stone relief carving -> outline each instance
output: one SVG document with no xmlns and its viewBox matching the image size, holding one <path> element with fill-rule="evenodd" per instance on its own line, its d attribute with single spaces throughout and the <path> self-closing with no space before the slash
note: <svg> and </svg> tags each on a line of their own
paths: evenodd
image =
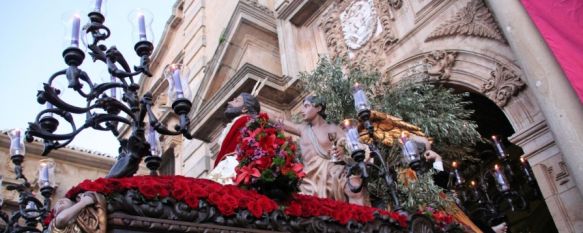
<svg viewBox="0 0 583 233">
<path fill-rule="evenodd" d="M 506 42 L 497 24 L 494 19 L 492 14 L 482 0 L 471 0 L 464 8 L 453 17 L 441 25 L 430 34 L 425 40 L 425 42 L 445 37 L 460 35 L 486 38 L 496 40 L 505 44 Z"/>
<path fill-rule="evenodd" d="M 436 50 L 426 54 L 423 61 L 430 66 L 427 68 L 427 73 L 430 77 L 434 77 L 440 80 L 447 80 L 450 78 L 453 66 L 455 65 L 455 60 L 457 56 L 457 52 L 453 51 Z"/>
<path fill-rule="evenodd" d="M 337 0 L 324 14 L 320 26 L 325 34 L 326 42 L 332 57 L 345 57 L 349 59 L 352 65 L 361 64 L 365 64 L 370 67 L 380 67 L 385 64 L 384 52 L 388 51 L 392 44 L 396 43 L 397 39 L 394 35 L 392 28 L 393 15 L 391 11 L 400 7 L 400 1 L 362 0 L 354 2 Z"/>
<path fill-rule="evenodd" d="M 482 86 L 480 90 L 483 93 L 496 103 L 500 107 L 504 107 L 512 96 L 517 95 L 519 91 L 525 87 L 525 83 L 521 80 L 520 75 L 515 72 L 506 66 L 499 63 L 497 63 L 496 70 L 491 72 L 491 78 L 486 81 Z"/>
<path fill-rule="evenodd" d="M 355 50 L 358 49 L 370 39 L 375 31 L 376 31 L 378 18 L 374 9 L 372 0 L 358 1 L 352 3 L 345 11 L 340 14 L 340 19 L 345 42 L 348 48 Z"/>
<path fill-rule="evenodd" d="M 265 13 L 269 15 L 274 15 L 274 12 L 270 10 L 267 6 L 263 5 L 256 0 L 243 0 L 243 2 L 248 3 L 246 4 L 251 5 L 259 9 Z"/>
</svg>

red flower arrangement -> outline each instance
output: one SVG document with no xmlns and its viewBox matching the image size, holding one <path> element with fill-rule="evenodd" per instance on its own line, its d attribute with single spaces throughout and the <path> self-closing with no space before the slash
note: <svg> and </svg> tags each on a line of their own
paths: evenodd
<svg viewBox="0 0 583 233">
<path fill-rule="evenodd" d="M 235 184 L 245 187 L 255 189 L 261 193 L 276 188 L 281 188 L 284 195 L 288 195 L 299 190 L 299 182 L 304 175 L 303 166 L 300 162 L 296 143 L 289 137 L 285 137 L 281 126 L 270 124 L 268 115 L 264 113 L 260 113 L 257 117 L 251 119 L 241 131 L 241 136 L 238 140 L 237 144 L 236 157 L 239 163 L 235 170 L 236 171 Z"/>
<path fill-rule="evenodd" d="M 375 218 L 375 213 L 388 217 L 403 227 L 407 227 L 408 215 L 400 213 L 388 211 L 331 200 L 308 195 L 294 194 L 292 200 L 284 205 L 280 205 L 271 199 L 253 190 L 245 190 L 233 185 L 222 185 L 210 180 L 177 176 L 135 176 L 127 178 L 100 178 L 94 181 L 86 180 L 71 189 L 67 192 L 66 197 L 74 200 L 78 194 L 87 191 L 92 191 L 100 193 L 106 196 L 123 193 L 129 190 L 136 190 L 147 200 L 153 200 L 165 198 L 171 198 L 185 203 L 191 208 L 195 209 L 199 208 L 199 200 L 203 199 L 215 207 L 223 216 L 232 216 L 239 210 L 246 209 L 255 217 L 259 218 L 265 214 L 269 214 L 278 209 L 283 209 L 286 216 L 307 218 L 312 217 L 329 216 L 340 224 L 347 224 L 350 220 L 362 223 L 372 222 Z M 444 226 L 453 222 L 453 217 L 445 212 L 435 211 L 425 213 L 439 225 Z"/>
</svg>

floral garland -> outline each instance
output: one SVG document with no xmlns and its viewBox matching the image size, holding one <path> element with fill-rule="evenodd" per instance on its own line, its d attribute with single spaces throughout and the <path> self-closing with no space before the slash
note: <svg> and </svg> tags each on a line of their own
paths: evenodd
<svg viewBox="0 0 583 233">
<path fill-rule="evenodd" d="M 122 193 L 132 189 L 137 190 L 146 200 L 154 200 L 169 197 L 185 203 L 191 208 L 195 209 L 199 207 L 199 200 L 203 199 L 215 206 L 223 216 L 233 216 L 238 210 L 247 209 L 253 216 L 258 218 L 265 214 L 268 214 L 278 209 L 283 209 L 287 216 L 305 218 L 323 216 L 329 216 L 340 224 L 346 224 L 351 220 L 361 223 L 373 222 L 375 215 L 388 216 L 404 228 L 407 227 L 408 216 L 406 214 L 382 210 L 374 208 L 350 204 L 329 199 L 325 199 L 301 194 L 294 194 L 293 200 L 285 205 L 280 205 L 267 197 L 252 190 L 245 190 L 233 185 L 222 185 L 210 180 L 177 176 L 136 176 L 127 178 L 100 178 L 93 181 L 85 180 L 67 192 L 66 197 L 74 200 L 77 195 L 86 191 L 93 191 L 108 196 L 118 193 Z M 453 223 L 453 218 L 445 213 L 430 216 L 437 224 L 445 226 Z"/>
<path fill-rule="evenodd" d="M 305 174 L 303 171 L 303 166 L 299 160 L 299 156 L 296 143 L 289 137 L 285 137 L 283 130 L 279 125 L 270 124 L 267 113 L 260 113 L 258 116 L 251 119 L 241 131 L 241 136 L 237 141 L 236 157 L 239 164 L 236 168 L 235 184 L 246 187 L 255 188 L 259 185 L 266 184 L 271 185 L 276 182 L 289 189 L 290 194 L 299 191 L 298 185 L 300 180 Z"/>
</svg>

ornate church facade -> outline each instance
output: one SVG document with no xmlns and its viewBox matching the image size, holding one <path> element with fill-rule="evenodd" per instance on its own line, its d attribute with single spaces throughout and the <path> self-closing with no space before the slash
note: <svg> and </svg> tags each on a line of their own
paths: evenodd
<svg viewBox="0 0 583 233">
<path fill-rule="evenodd" d="M 533 26 L 518 1 L 503 4 L 496 0 L 354 0 L 248 0 L 232 1 L 178 0 L 154 55 L 151 69 L 155 77 L 141 79 L 142 91 L 151 91 L 155 97 L 155 112 L 166 125 L 174 125 L 177 121 L 171 114 L 168 98 L 165 92 L 169 83 L 162 78 L 163 64 L 181 63 L 190 69 L 189 86 L 192 92 L 191 132 L 196 139 L 189 140 L 173 137 L 163 137 L 163 161 L 161 173 L 198 177 L 206 175 L 211 168 L 219 148 L 217 138 L 224 127 L 223 112 L 228 101 L 243 91 L 249 92 L 256 87 L 263 111 L 276 115 L 290 116 L 298 111 L 306 93 L 298 86 L 298 74 L 314 69 L 320 56 L 346 56 L 349 62 L 359 63 L 381 72 L 388 83 L 422 75 L 459 91 L 466 91 L 492 106 L 487 109 L 501 112 L 505 123 L 488 122 L 492 124 L 506 124 L 508 141 L 522 150 L 522 157 L 528 159 L 547 207 L 559 232 L 580 232 L 583 228 L 583 217 L 579 211 L 583 206 L 583 173 L 579 173 L 583 160 L 575 156 L 582 138 L 580 126 L 568 127 L 573 111 L 569 106 L 579 107 L 576 97 L 571 98 L 556 79 L 564 78 L 548 49 L 539 46 L 543 42 L 539 35 L 531 33 Z M 550 62 L 538 67 L 546 58 Z"/>
</svg>

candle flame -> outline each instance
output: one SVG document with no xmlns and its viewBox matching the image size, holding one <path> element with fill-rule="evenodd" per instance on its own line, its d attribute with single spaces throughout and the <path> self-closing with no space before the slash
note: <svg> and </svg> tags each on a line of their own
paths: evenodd
<svg viewBox="0 0 583 233">
<path fill-rule="evenodd" d="M 491 137 L 494 141 L 495 140 L 497 139 L 495 135 L 491 135 L 493 136 Z"/>
<path fill-rule="evenodd" d="M 476 182 L 472 180 L 471 182 L 471 186 L 474 187 L 476 186 Z"/>
<path fill-rule="evenodd" d="M 457 163 L 458 162 L 454 161 L 453 160 L 452 165 L 454 168 L 457 168 Z"/>
<path fill-rule="evenodd" d="M 523 163 L 526 163 L 526 159 L 522 157 L 520 157 L 520 161 Z"/>
<path fill-rule="evenodd" d="M 494 168 L 497 172 L 499 169 L 499 165 L 497 164 L 495 164 Z"/>
</svg>

